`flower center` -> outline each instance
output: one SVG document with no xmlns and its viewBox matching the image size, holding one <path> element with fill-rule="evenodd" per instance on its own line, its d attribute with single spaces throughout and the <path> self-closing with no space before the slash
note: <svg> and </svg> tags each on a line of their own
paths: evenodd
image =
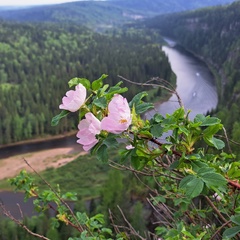
<svg viewBox="0 0 240 240">
<path fill-rule="evenodd" d="M 121 119 L 120 118 L 119 123 L 123 124 L 127 122 L 127 120 L 125 119 Z"/>
</svg>

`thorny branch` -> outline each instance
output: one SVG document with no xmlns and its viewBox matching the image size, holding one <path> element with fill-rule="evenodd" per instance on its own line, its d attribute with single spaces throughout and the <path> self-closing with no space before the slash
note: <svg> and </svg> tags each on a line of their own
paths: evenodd
<svg viewBox="0 0 240 240">
<path fill-rule="evenodd" d="M 59 195 L 45 179 L 43 179 L 43 177 L 31 166 L 25 158 L 23 158 L 24 161 L 34 172 L 49 188 L 50 189 L 51 189 L 63 205 L 65 205 L 71 214 L 72 218 L 73 217 L 77 224 L 77 226 L 72 223 L 72 222 L 68 220 L 68 222 L 71 226 L 75 228 L 81 232 L 85 231 L 84 230 L 83 226 L 80 225 L 75 215 L 70 207 Z"/>
<path fill-rule="evenodd" d="M 18 220 L 14 217 L 12 215 L 9 211 L 6 210 L 5 206 L 1 203 L 0 202 L 0 207 L 4 215 L 13 221 L 18 225 L 24 229 L 30 234 L 33 236 L 37 237 L 41 239 L 47 240 L 51 240 L 50 239 L 39 234 L 37 234 L 33 232 L 25 225 L 20 221 Z"/>
</svg>

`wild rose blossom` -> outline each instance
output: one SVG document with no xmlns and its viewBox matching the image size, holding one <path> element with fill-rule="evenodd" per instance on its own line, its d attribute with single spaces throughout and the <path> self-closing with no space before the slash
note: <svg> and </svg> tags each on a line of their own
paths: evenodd
<svg viewBox="0 0 240 240">
<path fill-rule="evenodd" d="M 131 145 L 127 145 L 126 148 L 127 150 L 131 150 L 135 148 L 135 147 L 130 144 Z"/>
<path fill-rule="evenodd" d="M 86 151 L 88 151 L 98 142 L 98 138 L 97 140 L 96 135 L 100 133 L 101 129 L 101 122 L 90 112 L 85 115 L 85 119 L 81 120 L 78 125 L 78 128 L 79 130 L 76 136 L 80 139 L 76 142 L 82 145 L 83 145 L 83 149 Z"/>
<path fill-rule="evenodd" d="M 127 130 L 130 125 L 132 120 L 131 117 L 131 112 L 128 104 L 127 99 L 118 94 L 116 94 L 112 99 L 109 104 L 108 107 L 108 116 L 103 118 L 101 124 L 102 130 L 105 130 L 111 133 L 118 134 L 122 133 L 123 131 Z"/>
<path fill-rule="evenodd" d="M 82 84 L 78 84 L 75 88 L 75 90 L 71 90 L 66 92 L 66 97 L 65 95 L 62 99 L 62 103 L 59 107 L 60 109 L 64 109 L 72 112 L 76 112 L 84 103 L 86 98 L 86 89 Z"/>
</svg>

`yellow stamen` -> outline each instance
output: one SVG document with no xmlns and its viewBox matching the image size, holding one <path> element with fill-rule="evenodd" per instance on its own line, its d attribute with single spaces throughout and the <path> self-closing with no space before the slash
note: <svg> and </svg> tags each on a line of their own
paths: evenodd
<svg viewBox="0 0 240 240">
<path fill-rule="evenodd" d="M 125 119 L 121 119 L 120 118 L 119 123 L 123 124 L 127 122 L 127 120 Z"/>
</svg>

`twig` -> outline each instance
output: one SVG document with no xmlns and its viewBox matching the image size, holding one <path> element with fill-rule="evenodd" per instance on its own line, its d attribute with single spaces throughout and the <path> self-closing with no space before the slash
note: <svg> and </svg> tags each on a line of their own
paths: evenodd
<svg viewBox="0 0 240 240">
<path fill-rule="evenodd" d="M 18 206 L 21 217 L 23 220 L 23 213 L 21 208 L 19 204 L 17 202 L 17 206 Z"/>
<path fill-rule="evenodd" d="M 124 220 L 127 224 L 129 227 L 131 234 L 132 234 L 138 237 L 139 239 L 144 240 L 146 239 L 142 237 L 132 226 L 126 218 L 122 210 L 119 206 L 118 204 L 117 206 Z"/>
<path fill-rule="evenodd" d="M 10 212 L 6 210 L 5 206 L 1 203 L 0 202 L 0 207 L 2 210 L 4 215 L 11 219 L 13 221 L 18 225 L 24 229 L 30 234 L 33 236 L 37 237 L 41 239 L 47 240 L 51 240 L 50 239 L 39 234 L 37 234 L 33 232 L 25 225 L 20 221 L 13 217 L 11 213 Z"/>
<path fill-rule="evenodd" d="M 228 223 L 228 220 L 226 219 L 225 218 L 220 212 L 209 198 L 210 197 L 205 196 L 205 200 L 206 199 L 208 203 L 211 207 L 221 220 L 225 223 L 227 223 L 229 224 L 225 224 L 230 227 L 231 227 L 233 226 L 229 223 Z"/>
<path fill-rule="evenodd" d="M 228 147 L 229 150 L 231 155 L 232 155 L 232 151 L 230 145 L 229 140 L 225 127 L 223 127 L 223 129 L 226 141 L 227 141 Z"/>
<path fill-rule="evenodd" d="M 81 232 L 85 231 L 84 230 L 83 228 L 79 223 L 75 215 L 70 207 L 58 194 L 46 180 L 31 166 L 25 158 L 23 158 L 24 161 L 34 172 L 49 188 L 50 190 L 54 192 L 54 193 L 63 205 L 65 205 L 68 210 L 69 210 L 72 216 L 76 222 L 78 226 L 77 227 L 69 221 L 69 224 L 77 229 Z"/>
<path fill-rule="evenodd" d="M 170 89 L 170 88 L 163 85 L 150 83 L 151 84 L 147 83 L 140 83 L 134 82 L 119 75 L 118 76 L 118 77 L 125 81 L 130 83 L 133 84 L 143 86 L 160 87 L 170 92 L 171 93 L 176 95 L 178 100 L 178 102 L 181 108 L 183 105 L 182 101 L 178 93 L 177 92 L 169 82 L 168 85 L 169 85 L 175 90 Z M 150 79 L 153 81 L 153 80 L 166 83 L 167 81 L 163 79 L 161 79 L 157 77 L 155 78 Z"/>
<path fill-rule="evenodd" d="M 215 237 L 219 234 L 220 234 L 220 231 L 226 226 L 232 222 L 230 221 L 225 222 L 227 223 L 222 224 L 210 239 L 210 240 L 214 240 Z"/>
</svg>

